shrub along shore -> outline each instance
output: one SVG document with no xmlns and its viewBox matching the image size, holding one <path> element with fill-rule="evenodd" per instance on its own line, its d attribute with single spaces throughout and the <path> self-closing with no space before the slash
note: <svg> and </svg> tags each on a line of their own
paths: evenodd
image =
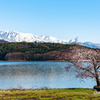
<svg viewBox="0 0 100 100">
<path fill-rule="evenodd" d="M 65 89 L 67 88 L 61 89 L 54 89 L 42 88 L 40 89 L 16 89 L 4 90 L 0 90 L 0 100 L 45 100 L 43 99 L 48 100 L 99 100 L 100 98 L 100 93 L 95 91 L 96 90 L 84 88 L 73 88 L 67 89 L 69 88 Z"/>
</svg>

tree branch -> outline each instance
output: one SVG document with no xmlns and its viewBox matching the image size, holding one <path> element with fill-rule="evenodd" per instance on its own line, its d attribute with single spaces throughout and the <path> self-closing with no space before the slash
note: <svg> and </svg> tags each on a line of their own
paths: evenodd
<svg viewBox="0 0 100 100">
<path fill-rule="evenodd" d="M 78 67 L 75 67 L 82 70 L 85 70 L 89 72 L 93 75 L 96 75 L 89 70 L 92 68 L 86 69 L 88 68 L 84 68 L 76 64 L 73 65 Z"/>
<path fill-rule="evenodd" d="M 93 75 L 95 74 L 91 72 L 90 69 L 82 68 L 85 70 L 89 72 Z"/>
<path fill-rule="evenodd" d="M 97 68 L 98 70 L 100 66 L 98 66 Z"/>
</svg>

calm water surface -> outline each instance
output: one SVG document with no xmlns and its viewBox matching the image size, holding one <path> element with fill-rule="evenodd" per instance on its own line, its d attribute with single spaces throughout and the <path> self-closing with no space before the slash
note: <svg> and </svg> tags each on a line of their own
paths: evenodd
<svg viewBox="0 0 100 100">
<path fill-rule="evenodd" d="M 85 82 L 80 82 L 80 79 L 77 79 L 75 76 L 76 74 L 74 66 L 68 73 L 65 68 L 67 66 L 68 62 L 57 62 L 39 61 L 0 61 L 0 89 L 4 89 L 19 88 L 23 88 L 27 89 L 34 88 L 32 89 L 39 88 L 45 88 L 43 87 L 52 88 L 93 88 L 94 85 L 96 85 L 95 81 L 90 79 L 84 79 Z"/>
</svg>

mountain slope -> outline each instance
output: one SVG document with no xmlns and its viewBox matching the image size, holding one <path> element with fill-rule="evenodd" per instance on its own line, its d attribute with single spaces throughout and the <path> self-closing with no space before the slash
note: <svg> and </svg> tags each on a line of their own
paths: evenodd
<svg viewBox="0 0 100 100">
<path fill-rule="evenodd" d="M 82 45 L 87 47 L 94 48 L 100 48 L 100 44 L 98 43 L 85 42 L 83 43 L 82 44 Z"/>
<path fill-rule="evenodd" d="M 0 39 L 0 43 L 8 43 L 10 42 Z"/>
</svg>

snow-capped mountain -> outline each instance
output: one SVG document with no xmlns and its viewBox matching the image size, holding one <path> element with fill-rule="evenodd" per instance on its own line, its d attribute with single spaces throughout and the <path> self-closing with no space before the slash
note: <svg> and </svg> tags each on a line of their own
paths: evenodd
<svg viewBox="0 0 100 100">
<path fill-rule="evenodd" d="M 69 44 L 73 44 L 74 42 L 74 40 L 66 40 L 58 39 L 54 37 L 48 36 L 37 36 L 30 33 L 23 33 L 12 31 L 0 31 L 0 39 L 3 40 L 10 42 L 24 42 L 22 41 L 29 42 L 36 42 L 34 41 L 39 42 L 47 42 L 54 43 Z M 97 43 L 85 42 L 81 44 L 84 46 L 86 46 L 92 48 L 100 48 L 100 44 Z"/>
<path fill-rule="evenodd" d="M 54 37 L 48 36 L 37 36 L 30 33 L 22 33 L 11 31 L 0 31 L 0 39 L 3 39 L 10 42 L 24 42 L 22 41 L 31 42 L 36 42 L 34 41 L 39 42 L 44 42 L 57 43 L 68 44 L 74 42 L 73 40 L 64 40 L 58 39 Z"/>
<path fill-rule="evenodd" d="M 98 43 L 87 42 L 83 42 L 85 43 L 82 43 L 82 45 L 87 47 L 94 48 L 100 48 L 100 44 Z"/>
</svg>

